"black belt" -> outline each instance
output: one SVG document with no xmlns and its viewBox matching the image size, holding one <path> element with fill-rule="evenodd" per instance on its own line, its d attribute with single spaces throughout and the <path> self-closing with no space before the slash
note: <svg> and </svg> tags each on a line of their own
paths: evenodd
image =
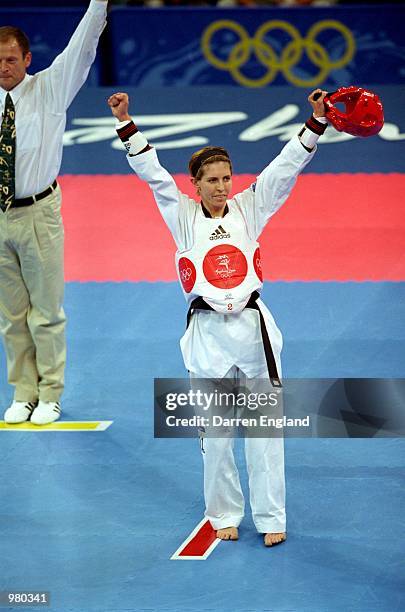
<svg viewBox="0 0 405 612">
<path fill-rule="evenodd" d="M 15 199 L 11 207 L 22 207 L 29 206 L 35 203 L 35 202 L 43 199 L 52 193 L 56 189 L 57 185 L 57 181 L 56 180 L 46 189 L 40 193 L 33 196 L 29 196 L 24 198 L 19 199 Z"/>
<path fill-rule="evenodd" d="M 245 307 L 257 310 L 259 312 L 261 333 L 268 371 L 270 380 L 273 387 L 282 387 L 282 384 L 278 374 L 276 363 L 264 319 L 263 315 L 257 303 L 257 299 L 259 298 L 259 293 L 255 290 L 251 295 Z M 192 314 L 195 309 L 215 311 L 200 295 L 191 302 L 187 315 L 187 329 L 190 323 Z"/>
</svg>

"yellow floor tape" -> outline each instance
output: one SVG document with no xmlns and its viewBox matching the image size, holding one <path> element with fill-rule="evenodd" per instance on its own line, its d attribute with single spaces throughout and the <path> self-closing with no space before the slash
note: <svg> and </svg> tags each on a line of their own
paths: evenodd
<svg viewBox="0 0 405 612">
<path fill-rule="evenodd" d="M 56 422 L 46 425 L 35 425 L 29 422 L 26 422 L 18 424 L 8 424 L 3 421 L 0 421 L 0 431 L 34 431 L 38 432 L 45 431 L 64 431 L 62 432 L 71 431 L 105 431 L 114 421 L 83 421 L 79 422 L 73 421 L 64 421 Z"/>
</svg>

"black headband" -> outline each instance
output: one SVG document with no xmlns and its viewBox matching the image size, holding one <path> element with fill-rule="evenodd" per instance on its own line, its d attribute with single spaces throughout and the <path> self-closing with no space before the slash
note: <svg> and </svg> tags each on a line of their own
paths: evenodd
<svg viewBox="0 0 405 612">
<path fill-rule="evenodd" d="M 190 167 L 191 176 L 196 177 L 202 165 L 206 163 L 211 157 L 219 156 L 226 157 L 230 164 L 231 162 L 229 156 L 227 152 L 224 148 L 220 147 L 211 147 L 197 158 L 195 159 Z"/>
</svg>

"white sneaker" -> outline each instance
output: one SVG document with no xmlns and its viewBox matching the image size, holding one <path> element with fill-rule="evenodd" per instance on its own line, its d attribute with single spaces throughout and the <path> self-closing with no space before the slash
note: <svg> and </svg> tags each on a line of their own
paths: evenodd
<svg viewBox="0 0 405 612">
<path fill-rule="evenodd" d="M 31 417 L 31 422 L 37 425 L 43 425 L 51 423 L 60 418 L 61 412 L 60 404 L 57 402 L 45 402 L 40 400 Z"/>
<path fill-rule="evenodd" d="M 14 401 L 11 405 L 6 411 L 4 415 L 4 421 L 9 424 L 15 424 L 24 422 L 28 420 L 37 404 L 34 402 L 28 402 Z"/>
</svg>

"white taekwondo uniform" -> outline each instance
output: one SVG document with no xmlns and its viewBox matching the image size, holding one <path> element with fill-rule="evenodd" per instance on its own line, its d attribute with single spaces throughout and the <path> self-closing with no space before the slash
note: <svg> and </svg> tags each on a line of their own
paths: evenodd
<svg viewBox="0 0 405 612">
<path fill-rule="evenodd" d="M 261 173 L 254 184 L 227 201 L 228 211 L 223 218 L 206 218 L 200 204 L 179 191 L 172 177 L 160 164 L 154 148 L 132 156 L 129 148 L 128 162 L 140 178 L 148 182 L 160 211 L 172 234 L 178 250 L 176 257 L 179 278 L 188 303 L 209 285 L 211 294 L 206 301 L 222 312 L 206 310 L 195 310 L 189 326 L 180 343 L 185 365 L 192 377 L 205 378 L 235 377 L 242 383 L 247 378 L 268 378 L 268 370 L 264 352 L 258 311 L 250 309 L 241 310 L 253 291 L 262 285 L 259 259 L 255 257 L 258 237 L 271 217 L 284 203 L 291 191 L 299 174 L 312 158 L 316 147 L 309 153 L 296 136 L 284 146 L 281 152 Z M 265 533 L 286 531 L 283 438 L 245 438 L 245 449 L 250 489 L 250 500 L 254 522 L 258 532 Z M 234 459 L 232 438 L 212 438 L 206 437 L 203 448 L 206 515 L 215 529 L 239 525 L 244 515 L 244 500 Z M 218 284 L 219 292 L 203 278 L 207 251 L 218 245 L 230 244 L 245 255 L 247 266 L 242 265 L 242 280 L 237 287 Z M 280 355 L 282 346 L 282 337 L 269 310 L 259 298 L 257 302 L 264 316 L 278 371 L 281 377 Z M 241 264 L 232 267 L 232 257 L 225 260 L 225 265 L 240 272 Z M 238 290 L 245 287 L 245 294 Z M 225 236 L 216 240 L 214 236 Z"/>
</svg>

